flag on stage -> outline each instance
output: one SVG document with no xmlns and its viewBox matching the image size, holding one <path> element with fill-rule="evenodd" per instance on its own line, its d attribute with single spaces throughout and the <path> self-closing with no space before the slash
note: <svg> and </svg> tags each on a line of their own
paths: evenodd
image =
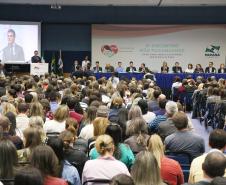
<svg viewBox="0 0 226 185">
<path fill-rule="evenodd" d="M 43 50 L 42 52 L 41 59 L 41 63 L 45 63 L 44 52 Z"/>
<path fill-rule="evenodd" d="M 56 72 L 56 60 L 54 51 L 52 55 L 51 66 L 51 72 L 55 74 Z"/>
<path fill-rule="evenodd" d="M 58 67 L 58 69 L 59 75 L 63 75 L 63 63 L 61 51 L 60 49 L 59 54 Z"/>
</svg>

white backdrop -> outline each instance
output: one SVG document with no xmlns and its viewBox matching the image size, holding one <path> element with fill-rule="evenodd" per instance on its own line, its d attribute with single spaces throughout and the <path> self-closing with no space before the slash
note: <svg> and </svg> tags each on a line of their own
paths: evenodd
<svg viewBox="0 0 226 185">
<path fill-rule="evenodd" d="M 218 68 L 221 63 L 225 63 L 226 51 L 226 25 L 92 25 L 92 63 L 95 64 L 95 61 L 99 61 L 101 66 L 105 66 L 108 62 L 115 67 L 118 61 L 122 62 L 124 68 L 129 65 L 129 61 L 133 61 L 135 66 L 138 68 L 141 63 L 145 63 L 147 67 L 156 72 L 159 72 L 163 61 L 166 61 L 171 69 L 175 62 L 179 61 L 184 71 L 187 67 L 187 63 L 191 63 L 194 65 L 200 63 L 204 69 L 207 66 L 209 61 L 214 62 L 215 67 Z"/>
</svg>

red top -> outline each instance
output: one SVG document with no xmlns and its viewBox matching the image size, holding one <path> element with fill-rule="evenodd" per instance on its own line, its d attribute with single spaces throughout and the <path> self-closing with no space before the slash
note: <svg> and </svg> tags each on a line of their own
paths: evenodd
<svg viewBox="0 0 226 185">
<path fill-rule="evenodd" d="M 44 185 L 68 185 L 68 183 L 63 179 L 51 176 L 47 176 L 44 181 Z"/>
<path fill-rule="evenodd" d="M 180 185 L 184 183 L 184 178 L 182 170 L 180 164 L 176 161 L 166 157 L 163 157 L 161 161 L 161 175 L 163 180 L 171 185 Z"/>
<path fill-rule="evenodd" d="M 83 115 L 79 114 L 76 112 L 72 110 L 70 110 L 69 113 L 70 117 L 75 119 L 79 124 L 83 118 Z"/>
</svg>

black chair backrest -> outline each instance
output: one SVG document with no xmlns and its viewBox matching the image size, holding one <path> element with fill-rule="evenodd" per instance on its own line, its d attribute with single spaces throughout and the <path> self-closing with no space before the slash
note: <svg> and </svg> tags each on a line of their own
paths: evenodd
<svg viewBox="0 0 226 185">
<path fill-rule="evenodd" d="M 93 184 L 97 183 L 98 184 L 108 184 L 112 181 L 108 179 L 91 179 L 93 180 L 88 180 L 84 182 L 83 181 L 83 185 L 88 185 L 88 183 L 92 183 Z"/>
<path fill-rule="evenodd" d="M 13 179 L 0 179 L 0 182 L 4 183 L 2 184 L 5 185 L 13 185 L 15 180 Z"/>
</svg>

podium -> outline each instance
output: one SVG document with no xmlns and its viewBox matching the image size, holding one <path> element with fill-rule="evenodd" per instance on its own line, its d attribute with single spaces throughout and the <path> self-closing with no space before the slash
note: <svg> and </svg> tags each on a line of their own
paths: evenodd
<svg viewBox="0 0 226 185">
<path fill-rule="evenodd" d="M 37 76 L 44 75 L 46 73 L 48 73 L 49 65 L 48 63 L 31 63 L 30 66 L 30 74 L 33 75 L 39 75 Z"/>
</svg>

